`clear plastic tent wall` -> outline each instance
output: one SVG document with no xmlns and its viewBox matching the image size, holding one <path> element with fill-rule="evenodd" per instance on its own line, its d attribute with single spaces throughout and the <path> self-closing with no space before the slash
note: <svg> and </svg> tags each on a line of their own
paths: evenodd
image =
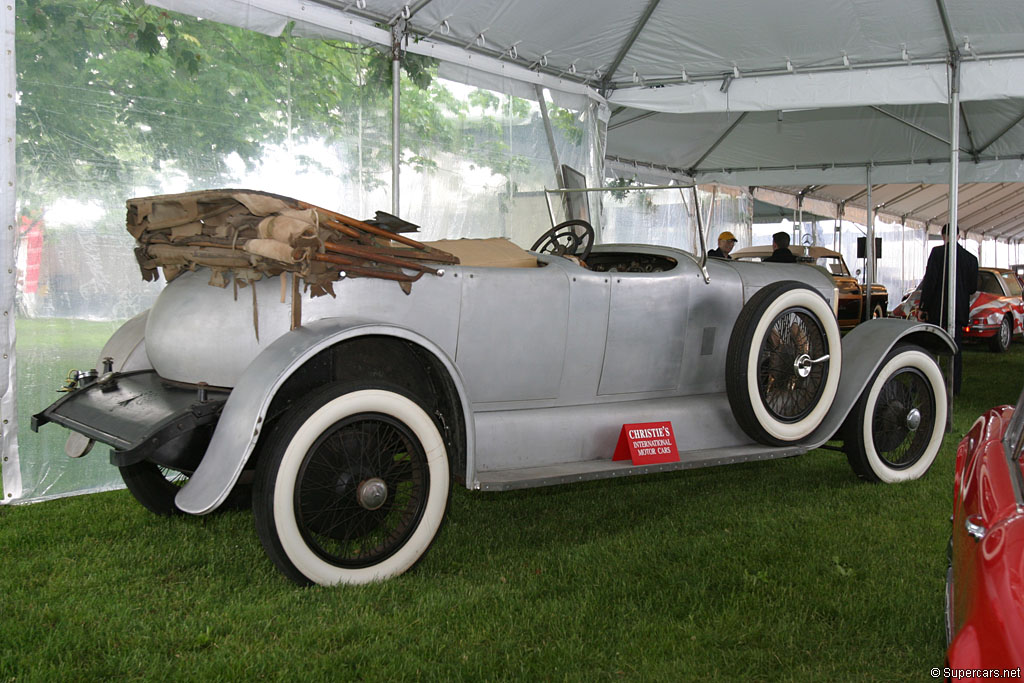
<svg viewBox="0 0 1024 683">
<path fill-rule="evenodd" d="M 616 172 L 617 167 L 607 167 L 606 187 L 622 187 L 615 190 L 600 193 L 603 201 L 602 240 L 607 243 L 629 243 L 652 244 L 679 248 L 695 254 L 701 253 L 697 226 L 703 225 L 707 249 L 717 247 L 717 234 L 727 230 L 734 233 L 740 247 L 752 244 L 753 196 L 745 189 L 714 185 L 699 186 L 696 193 L 702 219 L 697 219 L 693 191 L 676 178 L 662 177 L 648 173 L 630 175 Z M 666 187 L 680 183 L 678 188 Z"/>
<path fill-rule="evenodd" d="M 376 210 L 391 211 L 391 78 L 389 58 L 373 47 L 290 36 L 273 37 L 151 8 L 128 10 L 119 3 L 24 1 L 16 4 L 17 108 L 17 438 L 5 441 L 3 464 L 4 502 L 26 502 L 122 486 L 103 446 L 76 460 L 63 454 L 67 432 L 51 424 L 33 434 L 29 417 L 55 400 L 70 368 L 95 368 L 104 342 L 127 319 L 151 306 L 163 284 L 142 282 L 125 222 L 126 198 L 219 187 L 242 187 L 290 195 L 359 218 L 372 218 Z M 420 226 L 419 239 L 505 236 L 527 248 L 551 225 L 544 189 L 556 187 L 553 162 L 536 88 L 501 79 L 470 87 L 472 73 L 444 72 L 432 61 L 412 56 L 402 79 L 401 217 Z M 599 184 L 604 132 L 601 106 L 586 99 L 543 90 L 559 161 L 581 172 L 589 184 Z M 556 221 L 565 217 L 559 198 L 550 201 Z M 600 217 L 600 198 L 591 198 L 591 216 Z"/>
<path fill-rule="evenodd" d="M 927 238 L 925 231 L 877 219 L 875 223 L 875 240 L 881 240 L 881 251 L 876 262 L 875 282 L 884 286 L 888 293 L 890 311 L 908 293 L 914 289 L 923 277 L 928 254 Z M 846 221 L 841 222 L 837 231 L 835 221 L 820 221 L 815 224 L 818 231 L 817 244 L 831 248 L 841 253 L 851 271 L 863 281 L 867 263 L 866 259 L 858 256 L 858 238 L 866 238 L 866 229 L 861 225 Z"/>
</svg>

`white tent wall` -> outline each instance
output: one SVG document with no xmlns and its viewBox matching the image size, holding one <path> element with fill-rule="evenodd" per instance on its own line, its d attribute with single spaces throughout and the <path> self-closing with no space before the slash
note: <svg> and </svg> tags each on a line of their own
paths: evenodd
<svg viewBox="0 0 1024 683">
<path fill-rule="evenodd" d="M 2 456 L 2 502 L 14 500 L 22 495 L 22 482 L 19 469 L 9 465 L 12 456 L 16 457 L 18 433 L 14 346 L 15 337 L 14 296 L 16 277 L 13 266 L 17 247 L 14 227 L 15 223 L 16 186 L 15 167 L 15 103 L 16 79 L 15 56 L 15 14 L 12 2 L 0 7 L 0 94 L 0 168 L 0 222 L 7 228 L 0 230 L 0 264 L 5 264 L 7 268 L 0 268 L 0 346 L 2 358 L 0 362 L 0 452 Z"/>
</svg>

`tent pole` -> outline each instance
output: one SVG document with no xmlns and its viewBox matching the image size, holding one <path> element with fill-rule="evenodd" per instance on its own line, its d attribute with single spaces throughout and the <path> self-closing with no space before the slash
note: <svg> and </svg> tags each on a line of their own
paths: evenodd
<svg viewBox="0 0 1024 683">
<path fill-rule="evenodd" d="M 875 245 L 874 232 L 875 214 L 872 197 L 871 163 L 866 166 L 866 179 L 867 229 L 865 241 L 865 295 L 864 299 L 865 305 L 861 320 L 870 320 L 872 306 L 871 298 L 873 285 L 875 278 Z"/>
<path fill-rule="evenodd" d="M 559 189 L 566 189 L 559 158 L 557 151 L 555 139 L 544 95 L 543 88 L 540 84 L 536 84 L 535 88 L 539 107 L 543 122 L 549 148 L 550 156 L 553 164 L 556 183 Z M 562 204 L 567 218 L 571 218 L 569 209 L 567 196 L 563 192 L 562 197 Z"/>
<path fill-rule="evenodd" d="M 391 29 L 392 47 L 392 209 L 391 213 L 397 216 L 400 212 L 400 169 L 401 153 L 400 130 L 400 92 L 401 58 L 401 43 L 403 38 L 405 24 L 404 20 L 395 24 Z"/>
<path fill-rule="evenodd" d="M 906 289 L 906 264 L 905 260 L 906 256 L 906 219 L 905 216 L 901 219 L 901 233 L 900 231 L 901 239 L 901 291 Z"/>
<path fill-rule="evenodd" d="M 799 226 L 800 224 L 798 235 L 800 239 L 797 246 L 803 243 L 803 231 L 804 227 L 802 201 L 802 197 L 798 199 L 798 204 Z"/>
<path fill-rule="evenodd" d="M 0 467 L 3 482 L 1 504 L 20 498 L 24 494 L 17 445 L 17 414 L 15 363 L 15 304 L 16 270 L 12 265 L 16 262 L 17 244 L 16 218 L 15 125 L 16 118 L 15 21 L 15 2 L 0 5 L 0 83 L 5 94 L 0 105 L 0 140 L 3 144 L 0 162 L 0 184 L 5 189 L 0 195 L 0 212 L 5 229 L 0 230 L 0 251 L 7 266 L 0 271 L 0 305 L 3 311 L 0 339 L 2 354 L 0 361 L 0 413 L 4 418 L 0 431 L 0 448 L 4 462 Z"/>
<path fill-rule="evenodd" d="M 836 246 L 834 248 L 835 251 L 842 252 L 842 248 L 843 228 L 842 224 L 845 214 L 845 201 L 839 204 L 837 212 L 838 237 L 835 241 Z"/>
<path fill-rule="evenodd" d="M 959 125 L 960 85 L 960 57 L 957 51 L 951 51 L 949 62 L 949 111 L 950 133 L 950 176 L 948 198 L 949 229 L 947 233 L 947 258 L 947 273 L 949 274 L 945 296 L 947 301 L 945 327 L 946 331 L 954 338 L 956 330 L 955 299 L 957 252 L 956 246 L 959 240 L 958 219 Z M 947 424 L 947 432 L 952 426 L 953 388 L 953 372 L 954 358 L 950 357 L 950 370 L 947 376 L 947 395 L 948 399 Z"/>
</svg>

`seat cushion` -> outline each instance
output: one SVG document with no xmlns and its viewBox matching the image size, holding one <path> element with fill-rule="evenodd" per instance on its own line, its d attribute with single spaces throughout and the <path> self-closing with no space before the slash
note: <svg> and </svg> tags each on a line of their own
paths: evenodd
<svg viewBox="0 0 1024 683">
<path fill-rule="evenodd" d="M 532 267 L 537 267 L 536 256 L 516 245 L 506 238 L 488 238 L 484 239 L 462 239 L 425 242 L 425 245 L 447 252 L 459 258 L 460 264 L 464 266 L 517 268 Z"/>
</svg>

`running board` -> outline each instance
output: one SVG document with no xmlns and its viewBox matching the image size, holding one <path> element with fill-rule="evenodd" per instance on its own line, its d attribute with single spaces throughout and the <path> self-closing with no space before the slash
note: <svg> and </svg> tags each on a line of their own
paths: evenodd
<svg viewBox="0 0 1024 683">
<path fill-rule="evenodd" d="M 500 491 L 588 481 L 610 478 L 707 467 L 784 458 L 802 454 L 810 450 L 805 446 L 776 447 L 768 446 L 739 446 L 681 453 L 679 462 L 634 466 L 629 460 L 615 461 L 608 459 L 590 460 L 543 466 L 478 472 L 476 482 L 468 488 L 484 491 Z"/>
</svg>

